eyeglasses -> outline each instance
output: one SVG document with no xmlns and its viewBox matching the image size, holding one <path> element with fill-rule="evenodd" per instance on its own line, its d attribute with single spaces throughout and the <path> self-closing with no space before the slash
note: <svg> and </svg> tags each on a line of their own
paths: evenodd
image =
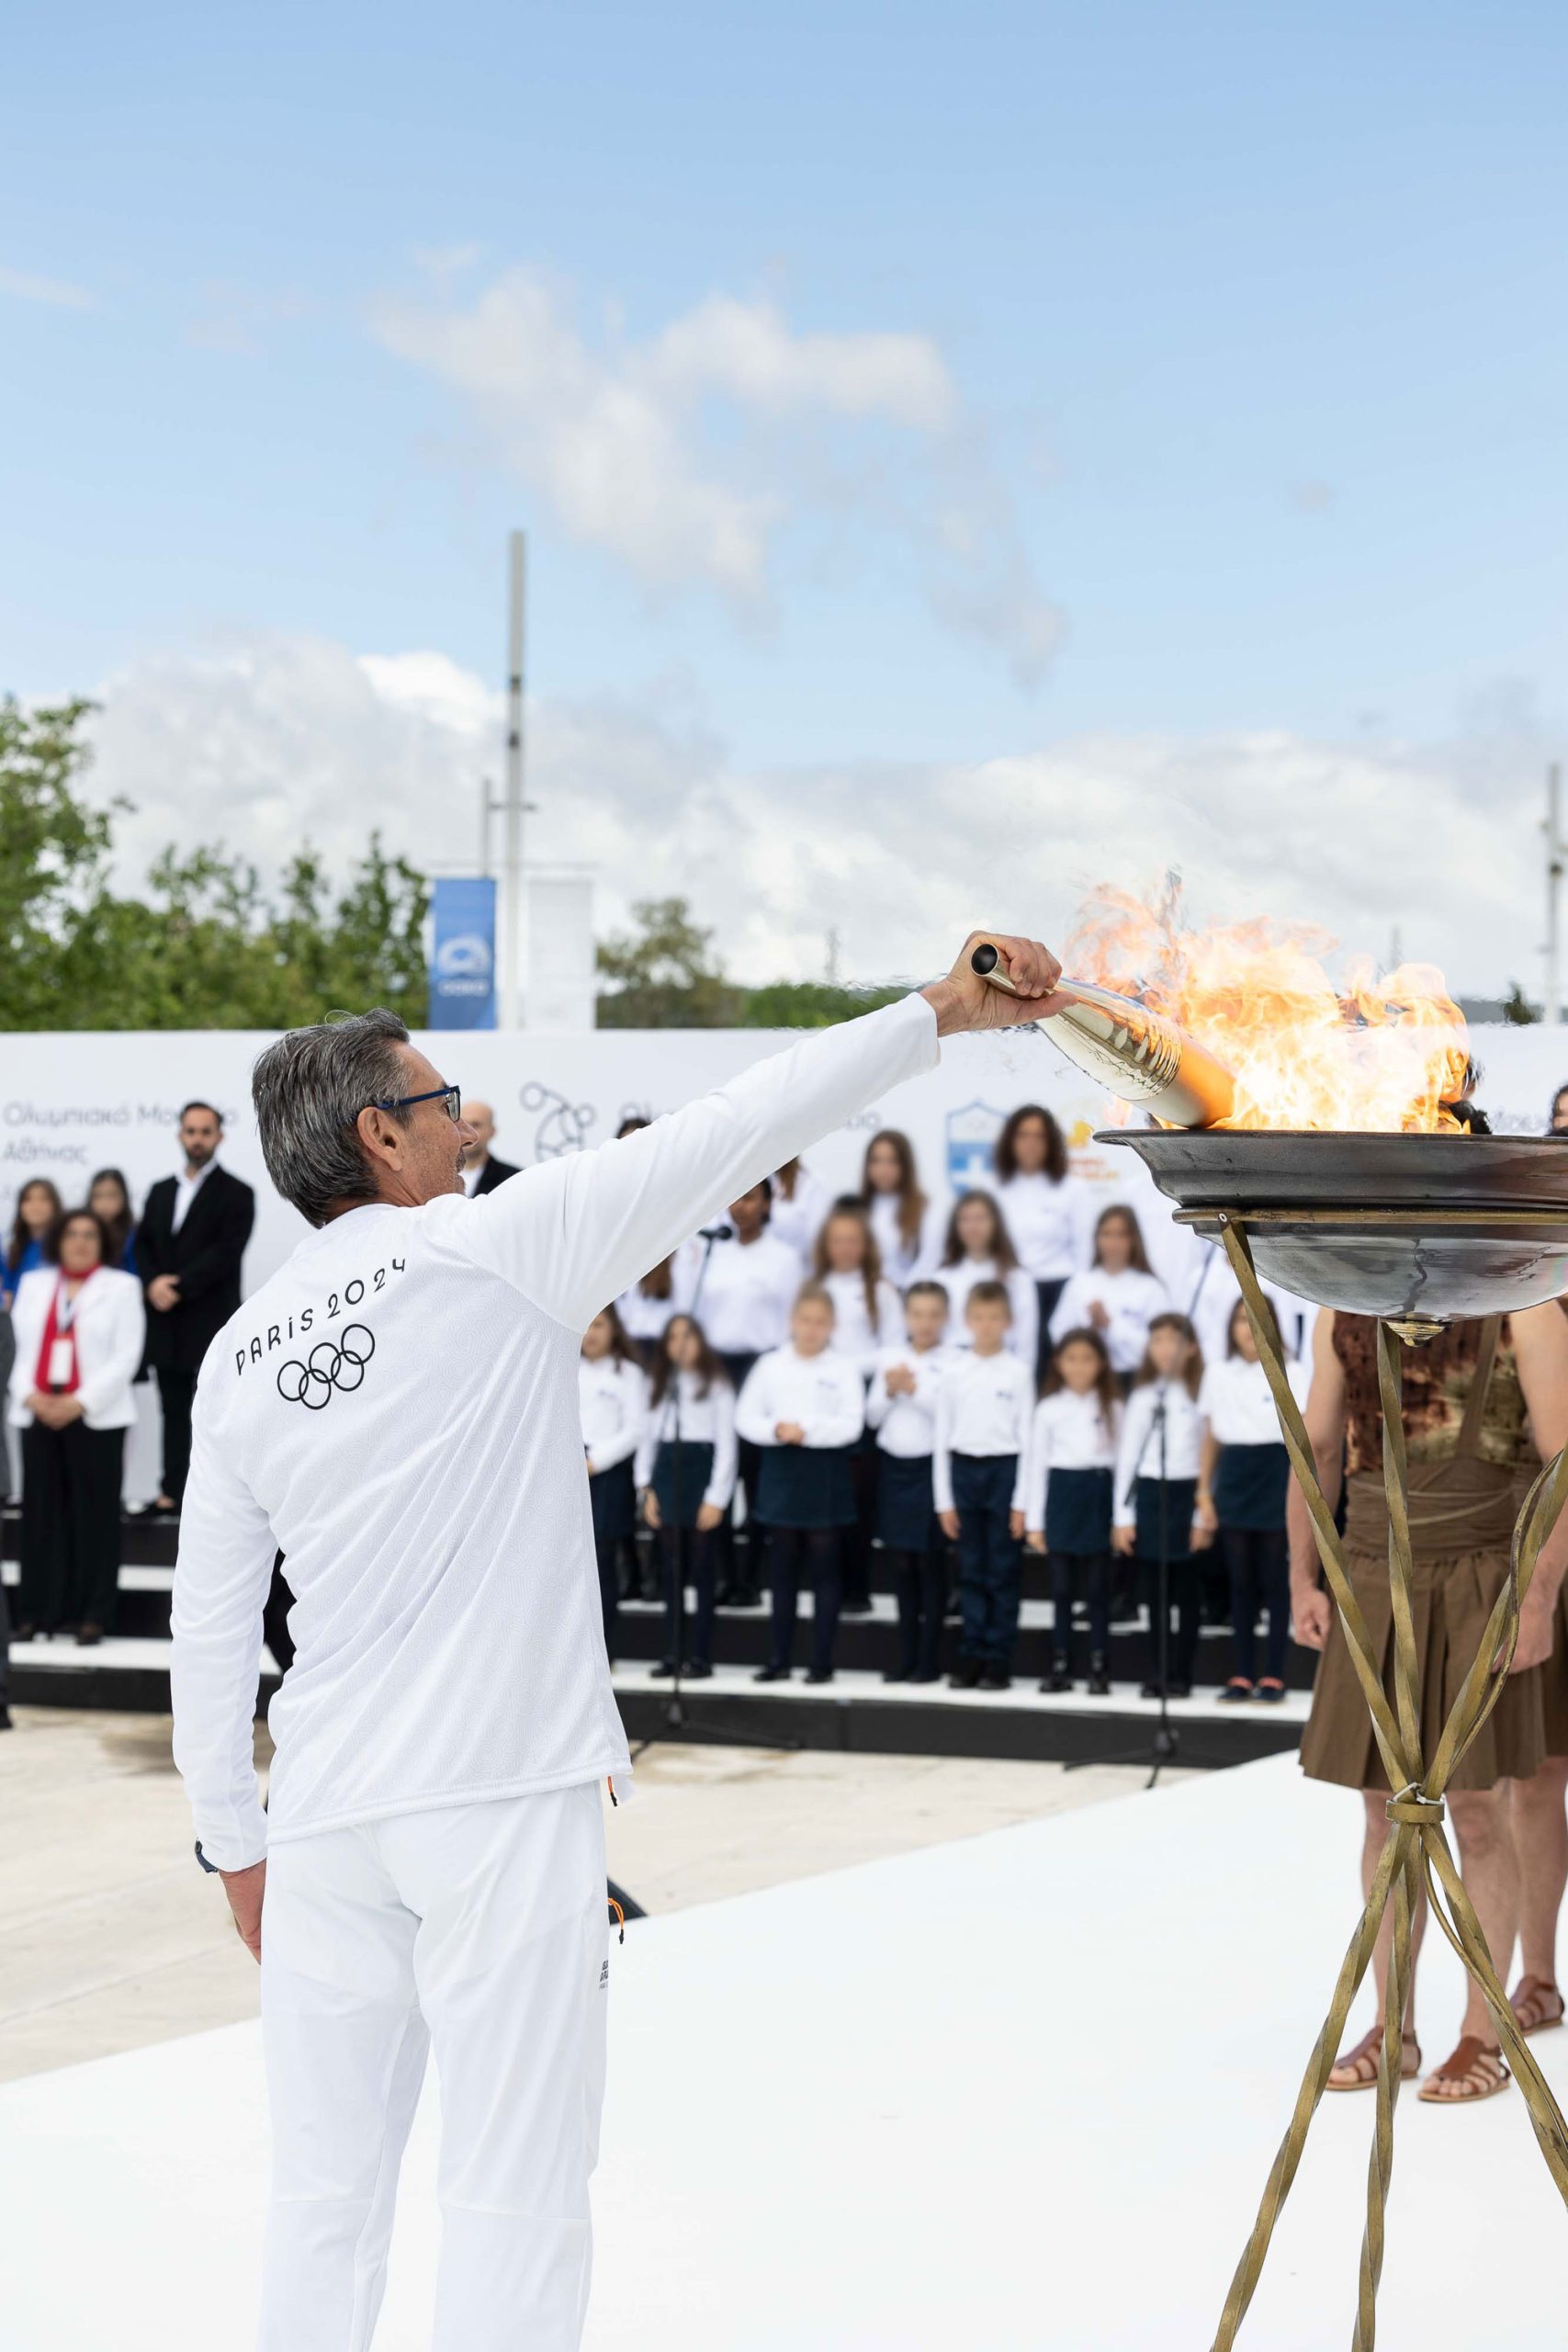
<svg viewBox="0 0 1568 2352">
<path fill-rule="evenodd" d="M 380 1100 L 369 1106 L 390 1112 L 412 1107 L 427 1101 L 442 1101 L 449 1118 L 456 1124 L 461 1118 L 461 1088 L 457 1086 L 447 1086 L 407 1097 Z"/>
</svg>

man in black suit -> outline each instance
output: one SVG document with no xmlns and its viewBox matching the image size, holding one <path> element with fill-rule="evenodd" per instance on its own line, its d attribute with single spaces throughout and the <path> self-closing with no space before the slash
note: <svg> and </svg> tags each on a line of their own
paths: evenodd
<svg viewBox="0 0 1568 2352">
<path fill-rule="evenodd" d="M 254 1218 L 254 1190 L 216 1163 L 223 1131 L 221 1114 L 209 1103 L 191 1101 L 182 1110 L 178 1133 L 185 1158 L 184 1172 L 160 1181 L 150 1191 L 137 1236 L 137 1255 L 148 1305 L 146 1363 L 156 1373 L 163 1408 L 163 1485 L 150 1510 L 164 1515 L 178 1511 L 190 1458 L 192 1400 L 201 1361 L 214 1336 L 241 1303 L 241 1266 Z"/>
<path fill-rule="evenodd" d="M 461 1170 L 465 1190 L 470 1198 L 494 1190 L 498 1185 L 519 1171 L 515 1166 L 493 1156 L 490 1148 L 496 1133 L 492 1109 L 485 1102 L 464 1100 L 463 1121 L 476 1131 L 476 1141 L 466 1152 Z"/>
</svg>

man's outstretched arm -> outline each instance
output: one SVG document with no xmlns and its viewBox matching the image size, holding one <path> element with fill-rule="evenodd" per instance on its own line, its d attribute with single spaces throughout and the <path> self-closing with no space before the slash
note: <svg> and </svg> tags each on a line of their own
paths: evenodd
<svg viewBox="0 0 1568 2352">
<path fill-rule="evenodd" d="M 897 1003 L 809 1036 L 626 1139 L 558 1159 L 475 1200 L 456 1238 L 461 1246 L 572 1329 L 583 1329 L 600 1308 L 745 1191 L 897 1085 L 936 1066 L 939 1038 L 970 1030 L 1013 1027 L 1048 1013 L 1061 967 L 1039 942 L 998 937 L 1018 994 L 994 990 L 970 969 L 969 956 L 972 934 L 948 977 Z"/>
</svg>

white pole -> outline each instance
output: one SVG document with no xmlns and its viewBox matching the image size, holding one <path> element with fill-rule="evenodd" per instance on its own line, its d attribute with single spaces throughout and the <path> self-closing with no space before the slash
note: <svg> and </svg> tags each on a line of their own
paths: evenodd
<svg viewBox="0 0 1568 2352">
<path fill-rule="evenodd" d="M 1559 962 L 1559 892 L 1562 871 L 1562 844 L 1560 827 L 1560 767 L 1555 762 L 1549 766 L 1547 780 L 1547 817 L 1544 829 L 1547 838 L 1547 926 L 1545 950 L 1545 975 L 1544 1022 L 1555 1025 L 1562 1020 Z"/>
<path fill-rule="evenodd" d="M 523 956 L 524 670 L 525 574 L 525 534 L 516 529 L 509 536 L 509 602 L 506 761 L 504 791 L 503 900 L 504 958 L 501 1013 L 502 1027 L 518 1028 L 523 1019 L 522 990 Z"/>
</svg>

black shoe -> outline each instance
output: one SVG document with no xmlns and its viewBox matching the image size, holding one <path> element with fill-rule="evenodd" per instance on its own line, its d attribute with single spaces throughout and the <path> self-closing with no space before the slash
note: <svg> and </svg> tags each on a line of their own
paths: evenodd
<svg viewBox="0 0 1568 2352">
<path fill-rule="evenodd" d="M 85 1621 L 75 1634 L 77 1646 L 94 1646 L 101 1644 L 104 1637 L 103 1627 L 94 1623 Z"/>
<path fill-rule="evenodd" d="M 907 1679 L 911 1685 L 930 1686 L 939 1683 L 942 1679 L 940 1670 L 934 1668 L 928 1670 L 918 1670 L 909 1674 Z"/>
<path fill-rule="evenodd" d="M 1088 1695 L 1106 1696 L 1111 1694 L 1111 1684 L 1107 1668 L 1107 1661 L 1101 1654 L 1095 1654 L 1090 1659 L 1090 1668 L 1087 1687 Z"/>
<path fill-rule="evenodd" d="M 714 1671 L 712 1664 L 706 1661 L 688 1660 L 682 1670 L 686 1680 L 699 1680 L 712 1678 Z"/>
<path fill-rule="evenodd" d="M 756 1588 L 738 1588 L 731 1593 L 729 1604 L 733 1608 L 751 1610 L 762 1606 L 762 1595 Z"/>
<path fill-rule="evenodd" d="M 1057 1653 L 1054 1657 L 1050 1674 L 1042 1680 L 1040 1688 L 1043 1692 L 1060 1693 L 1071 1691 L 1075 1688 L 1069 1657 Z"/>
<path fill-rule="evenodd" d="M 1160 1683 L 1153 1679 L 1145 1681 L 1141 1688 L 1140 1696 L 1145 1700 L 1158 1700 L 1162 1695 L 1162 1687 Z"/>
<path fill-rule="evenodd" d="M 1187 1700 L 1192 1695 L 1192 1687 L 1190 1681 L 1174 1679 L 1168 1683 L 1168 1696 L 1174 1700 Z"/>
<path fill-rule="evenodd" d="M 831 1668 L 812 1668 L 804 1675 L 804 1679 L 807 1684 L 818 1686 L 832 1682 L 835 1679 L 835 1669 Z"/>
<path fill-rule="evenodd" d="M 977 1687 L 980 1679 L 980 1670 L 978 1665 L 970 1661 L 963 1661 L 948 1678 L 948 1687 L 956 1690 L 972 1690 Z"/>
<path fill-rule="evenodd" d="M 1283 1683 L 1273 1678 L 1265 1678 L 1255 1687 L 1254 1697 L 1258 1702 L 1269 1704 L 1278 1704 L 1285 1698 L 1285 1688 Z"/>
<path fill-rule="evenodd" d="M 885 1684 L 906 1684 L 915 1679 L 911 1669 L 901 1666 L 885 1671 L 882 1679 Z"/>
<path fill-rule="evenodd" d="M 1011 1689 L 1012 1678 L 1009 1672 L 998 1667 L 991 1667 L 984 1669 L 979 1678 L 978 1687 L 987 1690 L 998 1691 Z"/>
<path fill-rule="evenodd" d="M 0 1702 L 0 1732 L 9 1731 L 14 1728 L 10 1713 L 8 1707 Z"/>
<path fill-rule="evenodd" d="M 671 1660 L 667 1658 L 661 1660 L 651 1668 L 650 1672 L 652 1679 L 673 1679 L 676 1671 L 675 1663 Z"/>
<path fill-rule="evenodd" d="M 30 1622 L 15 1626 L 10 1637 L 13 1644 L 30 1643 L 38 1636 L 39 1628 L 35 1623 Z"/>
<path fill-rule="evenodd" d="M 768 1684 L 789 1680 L 793 1669 L 786 1666 L 768 1665 L 755 1673 L 752 1679 L 758 1684 Z"/>
</svg>

